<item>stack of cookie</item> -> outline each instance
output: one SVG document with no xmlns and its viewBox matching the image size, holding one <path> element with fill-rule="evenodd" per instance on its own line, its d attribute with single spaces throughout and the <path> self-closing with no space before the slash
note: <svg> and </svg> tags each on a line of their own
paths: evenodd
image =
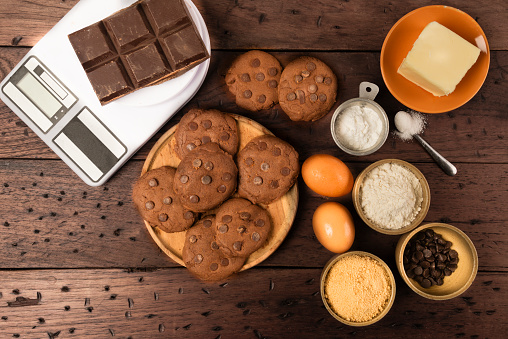
<svg viewBox="0 0 508 339">
<path fill-rule="evenodd" d="M 283 71 L 279 61 L 271 55 L 262 51 L 254 50 L 246 53 L 235 59 L 226 76 L 226 82 L 231 93 L 235 96 L 237 105 L 247 110 L 256 111 L 263 109 L 267 109 L 280 102 L 281 107 L 292 121 L 314 121 L 320 119 L 329 112 L 336 100 L 337 88 L 337 79 L 334 73 L 325 63 L 314 57 L 301 57 L 289 63 Z"/>
<path fill-rule="evenodd" d="M 217 110 L 191 109 L 181 120 L 175 133 L 174 152 L 181 160 L 177 168 L 163 167 L 146 172 L 134 185 L 133 200 L 141 216 L 151 225 L 165 232 L 186 232 L 182 258 L 187 268 L 198 278 L 207 281 L 222 280 L 240 270 L 249 256 L 266 244 L 272 229 L 272 222 L 268 211 L 263 207 L 281 198 L 294 184 L 299 173 L 298 153 L 287 143 L 271 135 L 264 135 L 253 138 L 238 153 L 239 135 L 236 120 L 231 116 Z"/>
</svg>

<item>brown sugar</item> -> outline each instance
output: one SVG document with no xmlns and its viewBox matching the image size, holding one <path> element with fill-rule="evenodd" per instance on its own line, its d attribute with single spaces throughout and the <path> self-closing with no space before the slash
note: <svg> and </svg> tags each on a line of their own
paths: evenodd
<svg viewBox="0 0 508 339">
<path fill-rule="evenodd" d="M 389 277 L 384 267 L 377 261 L 367 256 L 357 255 L 351 255 L 343 258 L 336 262 L 329 271 L 324 284 L 325 288 L 324 291 L 330 307 L 338 316 L 348 321 L 355 322 L 365 322 L 371 320 L 383 311 L 389 301 L 392 289 Z"/>
</svg>

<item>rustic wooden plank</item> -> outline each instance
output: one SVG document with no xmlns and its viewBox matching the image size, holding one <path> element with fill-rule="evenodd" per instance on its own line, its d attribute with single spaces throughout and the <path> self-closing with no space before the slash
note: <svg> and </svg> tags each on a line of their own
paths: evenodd
<svg viewBox="0 0 508 339">
<path fill-rule="evenodd" d="M 203 16 L 209 30 L 213 48 L 220 49 L 241 49 L 262 48 L 266 49 L 349 50 L 380 50 L 385 36 L 393 24 L 407 13 L 428 3 L 423 4 L 417 0 L 406 1 L 401 5 L 385 0 L 373 2 L 368 0 L 354 1 L 339 1 L 333 2 L 318 0 L 311 3 L 303 3 L 297 0 L 274 1 L 270 0 L 248 1 L 250 0 L 226 1 L 195 0 L 194 2 Z M 42 0 L 3 0 L 0 6 L 0 20 L 3 28 L 0 32 L 0 45 L 11 45 L 16 37 L 23 37 L 17 45 L 32 46 L 78 1 Z M 494 50 L 508 49 L 508 29 L 501 18 L 507 17 L 508 11 L 504 0 L 492 0 L 487 7 L 482 2 L 474 1 L 466 2 L 453 0 L 440 2 L 463 10 L 477 20 L 485 32 L 489 40 L 490 47 Z M 278 32 L 275 38 L 273 32 Z"/>
<path fill-rule="evenodd" d="M 426 140 L 452 162 L 467 162 L 506 163 L 508 156 L 508 139 L 505 135 L 508 127 L 505 110 L 508 105 L 508 98 L 505 94 L 507 86 L 505 69 L 508 65 L 508 51 L 492 53 L 490 72 L 484 85 L 476 96 L 464 106 L 447 114 L 427 114 L 428 126 L 424 134 Z M 208 75 L 201 89 L 186 107 L 178 114 L 135 155 L 134 159 L 145 159 L 150 149 L 162 134 L 176 123 L 190 107 L 218 108 L 222 110 L 247 116 L 259 122 L 279 136 L 294 145 L 304 159 L 313 154 L 322 152 L 335 154 L 345 161 L 372 161 L 390 157 L 402 157 L 413 162 L 433 162 L 430 156 L 416 143 L 403 142 L 390 134 L 386 144 L 377 152 L 369 156 L 360 158 L 341 152 L 332 139 L 329 126 L 332 113 L 313 123 L 291 122 L 277 104 L 273 109 L 257 112 L 249 112 L 237 107 L 225 84 L 224 77 L 231 62 L 241 52 L 228 52 L 216 51 L 213 56 Z M 394 99 L 384 85 L 379 68 L 379 53 L 309 53 L 323 60 L 331 66 L 339 77 L 339 92 L 336 107 L 342 102 L 358 95 L 358 84 L 363 81 L 370 81 L 379 84 L 382 89 L 377 100 L 386 110 L 393 130 L 393 118 L 396 113 L 405 107 Z M 14 113 L 0 102 L 0 158 L 58 158 Z M 28 50 L 17 48 L 0 48 L 0 67 L 0 78 L 4 78 Z M 303 52 L 278 52 L 273 54 L 279 58 L 284 66 Z"/>
<path fill-rule="evenodd" d="M 176 265 L 160 251 L 150 237 L 134 208 L 130 196 L 132 185 L 141 172 L 142 161 L 131 161 L 124 167 L 103 187 L 88 187 L 62 161 L 18 160 L 1 160 L 0 165 L 0 237 L 5 245 L 0 248 L 1 268 L 23 268 L 126 267 L 167 267 Z M 446 222 L 457 226 L 469 234 L 478 249 L 481 270 L 508 271 L 507 263 L 502 254 L 508 247 L 508 234 L 504 226 L 508 209 L 506 202 L 508 189 L 508 165 L 486 164 L 460 164 L 458 176 L 450 178 L 432 163 L 415 163 L 429 181 L 431 192 L 431 207 L 425 222 Z M 300 198 L 298 210 L 294 224 L 283 244 L 262 266 L 321 267 L 332 255 L 319 244 L 314 235 L 311 224 L 313 211 L 322 203 L 328 200 L 312 192 L 300 179 Z M 349 195 L 335 200 L 344 203 L 355 217 L 356 237 L 353 249 L 371 251 L 389 262 L 394 262 L 394 250 L 398 237 L 382 235 L 370 229 L 356 215 Z M 347 163 L 355 177 L 370 163 L 364 162 Z"/>
<path fill-rule="evenodd" d="M 504 322 L 508 306 L 508 275 L 504 273 L 479 273 L 472 286 L 463 294 L 451 300 L 436 302 L 419 297 L 405 285 L 396 272 L 397 293 L 392 310 L 379 322 L 367 327 L 355 328 L 342 325 L 328 314 L 322 303 L 319 291 L 320 269 L 253 269 L 240 274 L 225 285 L 206 285 L 193 278 L 184 269 L 165 269 L 152 272 L 112 270 L 54 270 L 0 271 L 0 290 L 3 296 L 0 300 L 0 337 L 10 338 L 17 334 L 21 337 L 53 338 L 57 336 L 65 338 L 104 338 L 113 336 L 124 338 L 222 338 L 330 338 L 356 336 L 366 338 L 400 337 L 436 338 L 436 333 L 445 333 L 449 337 L 497 337 L 507 329 Z M 19 297 L 33 299 L 37 305 L 20 307 L 9 307 L 7 302 L 14 302 Z"/>
</svg>

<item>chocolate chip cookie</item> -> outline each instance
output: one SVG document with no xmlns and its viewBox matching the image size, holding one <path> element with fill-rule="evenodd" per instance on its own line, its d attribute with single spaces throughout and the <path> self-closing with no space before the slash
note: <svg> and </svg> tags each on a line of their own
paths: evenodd
<svg viewBox="0 0 508 339">
<path fill-rule="evenodd" d="M 161 167 L 147 172 L 137 180 L 134 186 L 132 195 L 134 203 L 139 213 L 150 225 L 159 227 L 162 231 L 170 233 L 183 231 L 190 227 L 194 222 L 195 218 L 195 213 L 183 207 L 173 189 L 173 183 L 176 169 L 171 167 Z"/>
<path fill-rule="evenodd" d="M 182 117 L 175 133 L 175 154 L 181 159 L 192 150 L 198 146 L 212 142 L 217 143 L 223 150 L 231 155 L 236 155 L 238 148 L 238 132 L 236 120 L 227 114 L 214 109 L 207 110 L 197 109 L 192 109 Z"/>
<path fill-rule="evenodd" d="M 253 138 L 237 155 L 237 163 L 239 171 L 239 175 L 238 192 L 240 196 L 248 199 L 254 203 L 259 203 L 268 204 L 283 196 L 294 184 L 299 173 L 299 155 L 293 147 L 284 141 L 274 136 L 268 135 L 264 135 Z"/>
<path fill-rule="evenodd" d="M 282 68 L 278 60 L 271 55 L 265 52 L 256 50 L 252 50 L 236 58 L 232 64 L 226 75 L 226 82 L 231 93 L 236 96 L 236 104 L 245 109 L 252 111 L 256 111 L 269 108 L 278 102 L 278 88 L 280 80 Z"/>
<path fill-rule="evenodd" d="M 198 278 L 205 281 L 218 281 L 223 280 L 241 269 L 246 259 L 245 257 L 233 256 L 229 251 L 218 244 L 215 238 L 215 233 L 213 225 L 215 224 L 215 216 L 209 215 L 199 221 L 190 229 L 186 233 L 184 245 L 182 253 L 182 258 L 189 271 Z"/>
<path fill-rule="evenodd" d="M 204 212 L 214 208 L 227 199 L 235 190 L 237 186 L 237 180 L 238 170 L 236 165 L 231 156 L 219 148 L 218 144 L 211 142 L 198 147 L 187 154 L 178 165 L 174 179 L 174 189 L 182 204 L 187 208 L 195 212 Z"/>
<path fill-rule="evenodd" d="M 271 220 L 267 211 L 245 199 L 235 198 L 227 201 L 218 208 L 215 225 L 217 242 L 232 251 L 233 255 L 246 257 L 264 245 L 272 228 Z"/>
<path fill-rule="evenodd" d="M 281 107 L 291 120 L 296 121 L 315 121 L 327 114 L 335 103 L 337 91 L 337 78 L 329 67 L 321 61 L 312 57 L 301 57 L 288 64 L 282 73 L 280 81 L 279 92 L 279 99 Z"/>
</svg>

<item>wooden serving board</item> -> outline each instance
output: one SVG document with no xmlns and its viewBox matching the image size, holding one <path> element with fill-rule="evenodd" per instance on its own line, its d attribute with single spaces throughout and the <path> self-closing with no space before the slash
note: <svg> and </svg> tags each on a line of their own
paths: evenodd
<svg viewBox="0 0 508 339">
<path fill-rule="evenodd" d="M 272 220 L 273 229 L 265 245 L 249 256 L 241 270 L 242 271 L 252 267 L 258 264 L 267 258 L 275 251 L 285 238 L 291 227 L 296 214 L 298 203 L 298 189 L 296 182 L 293 187 L 282 197 L 269 205 L 260 205 L 269 212 Z M 152 169 L 158 168 L 164 166 L 177 167 L 180 161 L 174 150 L 175 143 L 175 134 L 178 124 L 170 129 L 158 140 L 149 153 L 142 169 L 141 175 Z M 165 252 L 171 259 L 183 266 L 185 265 L 182 259 L 182 253 L 186 232 L 168 233 L 162 231 L 156 227 L 152 227 L 146 220 L 145 224 L 150 234 L 161 250 Z M 239 151 L 253 138 L 260 135 L 267 134 L 273 135 L 274 134 L 258 123 L 241 115 L 229 114 L 236 119 L 239 133 Z M 207 213 L 214 214 L 214 210 Z"/>
</svg>

